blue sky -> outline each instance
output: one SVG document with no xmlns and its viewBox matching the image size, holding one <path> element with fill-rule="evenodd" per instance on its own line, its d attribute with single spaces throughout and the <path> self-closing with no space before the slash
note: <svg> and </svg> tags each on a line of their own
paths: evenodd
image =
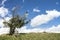
<svg viewBox="0 0 60 40">
<path fill-rule="evenodd" d="M 37 28 L 45 29 L 52 28 L 54 25 L 54 27 L 58 27 L 60 24 L 60 0 L 0 0 L 0 19 L 2 20 L 1 16 L 2 17 L 5 17 L 6 19 L 11 17 L 11 12 L 13 7 L 14 8 L 16 6 L 20 6 L 18 13 L 21 15 L 23 15 L 25 11 L 28 11 L 29 15 L 28 15 L 27 19 L 31 19 L 31 22 L 29 24 L 25 25 L 27 29 L 32 29 L 36 28 L 39 29 Z M 0 25 L 1 23 L 0 27 L 2 27 L 3 24 L 1 22 Z M 2 11 L 2 12 L 1 13 L 1 11 Z"/>
</svg>

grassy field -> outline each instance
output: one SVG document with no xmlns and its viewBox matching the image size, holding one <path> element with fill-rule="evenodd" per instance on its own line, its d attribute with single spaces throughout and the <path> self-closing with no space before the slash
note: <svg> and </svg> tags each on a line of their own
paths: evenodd
<svg viewBox="0 0 60 40">
<path fill-rule="evenodd" d="M 60 40 L 60 34 L 58 33 L 30 33 L 28 34 L 21 34 L 17 36 L 12 35 L 14 36 L 5 35 L 1 35 L 0 37 L 0 40 Z"/>
</svg>

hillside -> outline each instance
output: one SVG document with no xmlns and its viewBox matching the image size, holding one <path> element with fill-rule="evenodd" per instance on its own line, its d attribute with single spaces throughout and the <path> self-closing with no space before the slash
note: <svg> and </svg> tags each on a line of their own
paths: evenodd
<svg viewBox="0 0 60 40">
<path fill-rule="evenodd" d="M 17 36 L 12 35 L 14 36 L 5 35 L 1 35 L 0 37 L 0 40 L 60 40 L 60 33 L 31 33 L 27 34 L 21 34 Z"/>
</svg>

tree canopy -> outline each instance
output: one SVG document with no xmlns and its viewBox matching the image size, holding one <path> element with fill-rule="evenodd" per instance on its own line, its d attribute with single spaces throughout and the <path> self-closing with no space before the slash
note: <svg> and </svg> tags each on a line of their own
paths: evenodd
<svg viewBox="0 0 60 40">
<path fill-rule="evenodd" d="M 13 35 L 15 33 L 15 29 L 18 28 L 20 28 L 26 24 L 29 23 L 30 20 L 26 21 L 26 18 L 28 14 L 28 12 L 26 11 L 23 16 L 22 16 L 18 14 L 14 15 L 16 11 L 16 9 L 15 7 L 12 11 L 12 18 L 8 21 L 9 22 L 5 21 L 2 23 L 6 25 L 9 27 L 10 27 L 10 35 Z"/>
</svg>

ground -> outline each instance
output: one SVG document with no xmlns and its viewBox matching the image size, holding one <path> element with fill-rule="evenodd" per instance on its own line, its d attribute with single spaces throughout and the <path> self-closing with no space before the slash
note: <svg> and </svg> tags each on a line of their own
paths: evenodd
<svg viewBox="0 0 60 40">
<path fill-rule="evenodd" d="M 17 36 L 12 35 L 14 36 L 5 35 L 1 35 L 0 37 L 0 40 L 60 40 L 60 33 L 28 33 L 24 34 L 21 34 Z"/>
</svg>

